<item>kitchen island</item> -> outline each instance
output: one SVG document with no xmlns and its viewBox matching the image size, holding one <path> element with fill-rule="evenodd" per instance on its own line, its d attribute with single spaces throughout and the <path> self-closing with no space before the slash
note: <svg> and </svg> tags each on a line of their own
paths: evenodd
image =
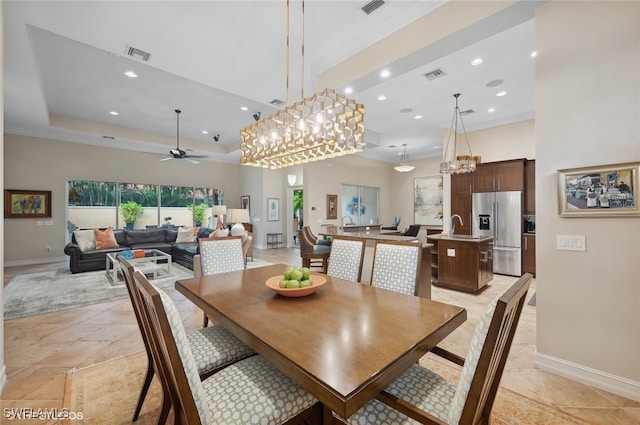
<svg viewBox="0 0 640 425">
<path fill-rule="evenodd" d="M 465 235 L 446 236 L 442 235 L 427 235 L 427 241 L 433 245 L 431 252 L 431 279 L 433 284 L 441 287 L 473 293 L 481 291 L 493 278 L 493 237 L 476 237 Z"/>
</svg>

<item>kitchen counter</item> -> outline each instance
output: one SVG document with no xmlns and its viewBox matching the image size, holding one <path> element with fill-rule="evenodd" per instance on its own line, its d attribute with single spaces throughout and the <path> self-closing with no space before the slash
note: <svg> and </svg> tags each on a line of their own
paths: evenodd
<svg viewBox="0 0 640 425">
<path fill-rule="evenodd" d="M 432 283 L 438 286 L 466 292 L 476 293 L 483 289 L 493 278 L 493 237 L 474 237 L 467 235 L 444 236 L 440 235 L 428 235 L 426 240 L 434 245 L 431 252 Z"/>
</svg>

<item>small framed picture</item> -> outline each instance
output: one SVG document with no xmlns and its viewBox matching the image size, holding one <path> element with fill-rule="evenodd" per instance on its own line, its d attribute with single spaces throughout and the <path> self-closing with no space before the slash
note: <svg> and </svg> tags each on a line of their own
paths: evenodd
<svg viewBox="0 0 640 425">
<path fill-rule="evenodd" d="M 640 185 L 639 179 L 640 169 L 640 163 L 617 164 L 558 170 L 558 179 L 559 211 L 561 217 L 591 217 L 636 216 L 640 215 L 637 196 Z"/>
<path fill-rule="evenodd" d="M 328 195 L 330 194 L 326 195 L 326 219 L 337 219 L 337 202 L 338 196 L 336 195 Z"/>
<path fill-rule="evenodd" d="M 268 198 L 267 200 L 267 204 L 268 212 L 267 216 L 268 221 L 279 221 L 279 199 L 277 198 Z"/>
<path fill-rule="evenodd" d="M 23 190 L 15 190 L 5 189 L 4 194 L 4 214 L 5 218 L 50 218 L 52 213 L 51 204 L 51 191 Z"/>
<path fill-rule="evenodd" d="M 246 195 L 242 196 L 241 197 L 241 209 L 245 209 L 249 210 L 249 215 L 251 215 L 250 208 L 250 196 Z"/>
</svg>

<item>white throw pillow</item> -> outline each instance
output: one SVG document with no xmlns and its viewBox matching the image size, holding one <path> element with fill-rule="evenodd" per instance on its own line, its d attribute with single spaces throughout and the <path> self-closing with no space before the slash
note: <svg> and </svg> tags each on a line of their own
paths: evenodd
<svg viewBox="0 0 640 425">
<path fill-rule="evenodd" d="M 229 236 L 229 230 L 225 228 L 225 229 L 218 230 L 216 237 L 225 237 Z"/>
<path fill-rule="evenodd" d="M 176 239 L 176 243 L 189 242 L 194 242 L 197 240 L 197 236 L 198 228 L 196 227 L 188 227 L 184 228 L 178 228 L 178 234 Z"/>
<path fill-rule="evenodd" d="M 79 246 L 81 251 L 85 251 L 90 250 L 96 248 L 94 230 L 92 228 L 87 230 L 75 230 L 74 235 L 76 242 Z"/>
</svg>

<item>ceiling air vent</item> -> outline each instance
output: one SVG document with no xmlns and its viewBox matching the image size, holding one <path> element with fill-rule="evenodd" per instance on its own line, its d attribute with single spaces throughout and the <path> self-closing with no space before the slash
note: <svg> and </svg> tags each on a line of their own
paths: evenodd
<svg viewBox="0 0 640 425">
<path fill-rule="evenodd" d="M 461 111 L 460 114 L 462 116 L 464 116 L 475 113 L 476 112 L 472 109 L 467 109 L 469 110 Z"/>
<path fill-rule="evenodd" d="M 149 61 L 151 54 L 142 50 L 129 46 L 127 46 L 125 50 L 125 54 L 133 58 L 147 62 Z"/>
<path fill-rule="evenodd" d="M 386 3 L 384 0 L 372 0 L 361 7 L 361 9 L 365 14 L 369 15 L 382 6 Z"/>
<path fill-rule="evenodd" d="M 282 106 L 286 103 L 283 101 L 278 99 L 274 99 L 268 103 L 272 104 L 271 105 L 279 107 L 280 106 Z"/>
<path fill-rule="evenodd" d="M 424 76 L 430 81 L 431 81 L 444 76 L 447 74 L 441 69 L 437 69 L 424 74 Z"/>
</svg>

